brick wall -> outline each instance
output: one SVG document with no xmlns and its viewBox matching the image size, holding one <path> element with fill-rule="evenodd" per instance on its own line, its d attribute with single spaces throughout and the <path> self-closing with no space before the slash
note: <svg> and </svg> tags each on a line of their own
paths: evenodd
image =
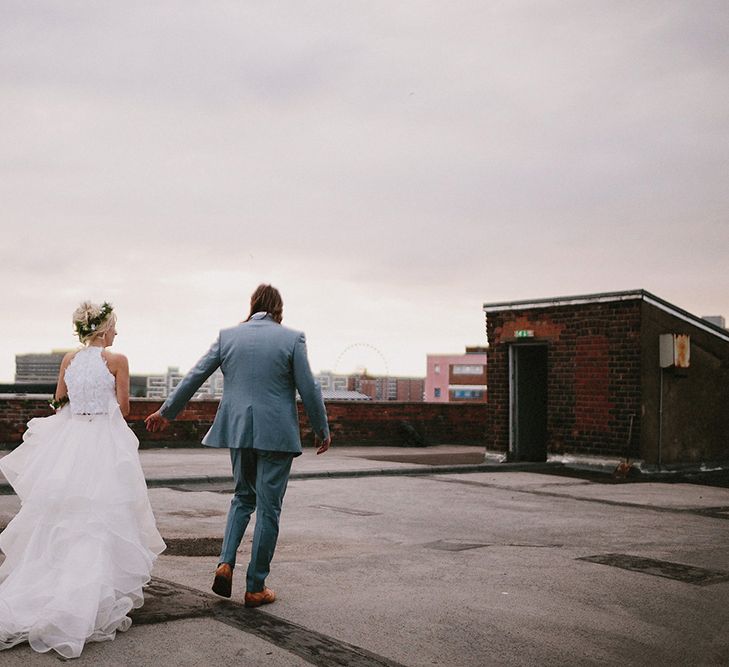
<svg viewBox="0 0 729 667">
<path fill-rule="evenodd" d="M 23 398 L 14 398 L 0 397 L 0 446 L 15 445 L 22 441 L 22 436 L 26 428 L 26 422 L 35 417 L 44 417 L 53 413 L 48 403 L 51 397 L 47 399 Z"/>
<path fill-rule="evenodd" d="M 330 401 L 326 405 L 334 442 L 341 445 L 384 445 L 399 446 L 414 444 L 422 438 L 424 444 L 462 444 L 487 445 L 488 417 L 486 404 L 427 404 L 423 403 Z M 132 399 L 128 422 L 140 440 L 141 447 L 169 446 L 197 446 L 212 423 L 217 407 L 217 401 L 192 401 L 166 432 L 155 434 L 146 433 L 143 421 L 144 417 L 158 408 L 162 402 L 148 399 Z M 26 423 L 32 417 L 50 415 L 51 411 L 45 399 L 0 398 L 0 446 L 14 446 L 21 442 Z M 313 445 L 313 437 L 301 404 L 299 404 L 302 440 L 305 446 Z"/>
<path fill-rule="evenodd" d="M 528 341 L 546 343 L 548 348 L 547 448 L 550 453 L 572 453 L 610 455 L 625 455 L 631 415 L 635 415 L 631 447 L 634 453 L 639 443 L 641 404 L 641 300 L 557 306 L 527 310 L 492 312 L 488 314 L 487 328 L 490 345 L 488 353 L 488 384 L 492 447 L 507 452 L 509 443 L 509 346 L 521 342 L 516 336 L 516 330 L 534 330 L 534 337 Z"/>
<path fill-rule="evenodd" d="M 642 458 L 648 463 L 672 465 L 706 463 L 708 467 L 729 462 L 729 342 L 659 309 L 650 304 L 644 304 L 642 315 L 642 338 L 643 342 L 642 373 L 644 417 L 641 423 L 641 444 Z M 681 333 L 690 335 L 690 365 L 688 369 L 659 369 L 659 336 L 666 333 Z M 661 390 L 663 394 L 663 416 L 659 415 Z"/>
</svg>

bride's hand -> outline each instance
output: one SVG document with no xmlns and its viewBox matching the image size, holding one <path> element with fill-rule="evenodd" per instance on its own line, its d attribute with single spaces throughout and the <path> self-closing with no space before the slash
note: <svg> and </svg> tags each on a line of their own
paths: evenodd
<svg viewBox="0 0 729 667">
<path fill-rule="evenodd" d="M 150 432 L 156 432 L 165 430 L 168 426 L 170 421 L 161 415 L 159 411 L 156 411 L 148 416 L 145 420 L 146 429 Z"/>
</svg>

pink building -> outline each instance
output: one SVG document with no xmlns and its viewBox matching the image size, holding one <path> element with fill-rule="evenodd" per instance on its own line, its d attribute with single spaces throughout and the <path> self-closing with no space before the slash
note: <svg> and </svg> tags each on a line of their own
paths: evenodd
<svg viewBox="0 0 729 667">
<path fill-rule="evenodd" d="M 425 402 L 487 402 L 486 370 L 487 358 L 485 347 L 466 347 L 466 354 L 454 355 L 427 355 L 427 371 L 425 383 Z"/>
</svg>

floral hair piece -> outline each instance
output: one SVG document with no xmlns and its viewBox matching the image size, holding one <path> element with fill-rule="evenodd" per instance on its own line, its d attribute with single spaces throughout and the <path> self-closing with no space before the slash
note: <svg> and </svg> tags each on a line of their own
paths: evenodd
<svg viewBox="0 0 729 667">
<path fill-rule="evenodd" d="M 107 302 L 104 302 L 98 315 L 91 317 L 87 313 L 85 320 L 75 322 L 75 329 L 78 336 L 82 340 L 94 334 L 100 325 L 111 315 L 113 308 L 111 304 Z"/>
</svg>

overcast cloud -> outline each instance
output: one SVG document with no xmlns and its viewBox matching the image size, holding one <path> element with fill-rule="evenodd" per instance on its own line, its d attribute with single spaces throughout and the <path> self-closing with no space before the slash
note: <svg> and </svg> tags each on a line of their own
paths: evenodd
<svg viewBox="0 0 729 667">
<path fill-rule="evenodd" d="M 33 2 L 5 0 L 0 6 L 0 182 L 2 241 L 0 248 L 0 380 L 13 379 L 15 354 L 72 346 L 70 314 L 81 299 L 112 300 L 119 316 L 118 350 L 129 354 L 132 372 L 161 372 L 170 364 L 187 369 L 207 347 L 219 328 L 242 319 L 250 293 L 260 281 L 271 281 L 283 291 L 286 324 L 306 331 L 314 369 L 333 368 L 347 346 L 364 342 L 382 351 L 391 373 L 424 375 L 426 353 L 459 352 L 465 345 L 485 343 L 482 302 L 644 288 L 697 314 L 729 314 L 729 5 L 725 2 L 472 1 L 222 2 Z M 380 372 L 380 358 L 361 349 L 340 359 L 340 371 L 361 362 Z"/>
</svg>

